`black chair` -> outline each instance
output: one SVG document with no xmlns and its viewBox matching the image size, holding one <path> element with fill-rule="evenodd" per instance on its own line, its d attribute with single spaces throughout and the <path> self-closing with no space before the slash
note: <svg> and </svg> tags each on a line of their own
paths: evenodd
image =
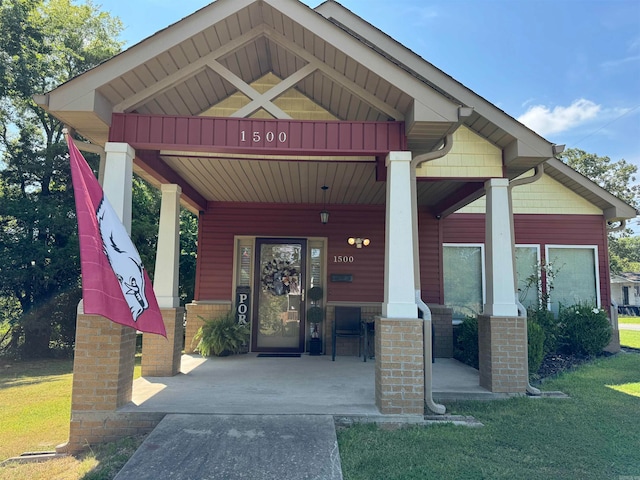
<svg viewBox="0 0 640 480">
<path fill-rule="evenodd" d="M 364 329 L 361 320 L 361 311 L 360 307 L 355 307 L 335 306 L 334 320 L 332 330 L 332 361 L 335 361 L 336 351 L 336 340 L 338 337 L 351 338 L 358 338 L 358 345 L 359 357 L 362 353 L 361 347 L 364 336 Z M 364 361 L 366 362 L 366 353 Z"/>
</svg>

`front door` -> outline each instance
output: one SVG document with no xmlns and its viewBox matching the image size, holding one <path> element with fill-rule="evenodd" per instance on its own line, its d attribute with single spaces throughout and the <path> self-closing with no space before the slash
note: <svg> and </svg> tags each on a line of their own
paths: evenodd
<svg viewBox="0 0 640 480">
<path fill-rule="evenodd" d="M 303 352 L 304 346 L 305 305 L 304 298 L 306 247 L 306 240 L 296 239 L 256 239 L 256 252 L 255 285 L 254 292 L 257 292 L 257 298 L 254 304 L 254 312 L 252 325 L 252 351 L 263 352 Z"/>
</svg>

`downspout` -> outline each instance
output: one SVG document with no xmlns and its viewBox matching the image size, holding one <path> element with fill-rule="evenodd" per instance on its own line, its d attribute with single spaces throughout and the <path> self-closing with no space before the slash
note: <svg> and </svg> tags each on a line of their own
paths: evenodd
<svg viewBox="0 0 640 480">
<path fill-rule="evenodd" d="M 411 164 L 411 187 L 412 209 L 412 228 L 414 259 L 414 281 L 417 307 L 423 313 L 423 346 L 424 398 L 427 408 L 437 414 L 441 415 L 446 413 L 446 406 L 434 402 L 432 392 L 432 317 L 431 312 L 425 302 L 421 300 L 419 246 L 417 203 L 417 179 L 416 171 L 417 167 L 423 163 L 437 159 L 442 157 L 449 153 L 453 144 L 453 133 L 448 133 L 445 138 L 443 147 L 438 150 L 419 155 L 412 159 Z"/>
<path fill-rule="evenodd" d="M 432 318 L 430 308 L 421 300 L 421 292 L 418 288 L 416 291 L 416 301 L 418 308 L 423 313 L 423 341 L 424 385 L 424 397 L 427 407 L 433 412 L 437 414 L 442 415 L 446 413 L 446 406 L 434 402 L 432 394 L 432 362 L 431 358 L 432 352 Z"/>
<path fill-rule="evenodd" d="M 621 231 L 625 229 L 626 227 L 626 221 L 627 220 L 623 219 L 621 221 L 620 219 L 620 224 L 614 227 L 609 227 L 607 228 L 607 232 L 610 233 Z"/>
<path fill-rule="evenodd" d="M 514 272 L 513 274 L 515 283 L 514 287 L 515 301 L 518 311 L 518 315 L 525 318 L 525 329 L 527 326 L 527 311 L 526 309 L 519 300 L 517 284 L 516 259 L 515 250 L 515 235 L 512 199 L 512 190 L 514 187 L 533 183 L 542 178 L 544 171 L 544 163 L 535 166 L 534 175 L 525 178 L 515 179 L 509 183 L 509 211 L 511 218 L 511 234 L 513 243 L 512 246 L 512 260 Z M 529 395 L 536 396 L 541 396 L 541 391 L 530 384 L 529 381 L 528 354 L 527 357 L 527 384 L 526 391 Z"/>
<path fill-rule="evenodd" d="M 412 220 L 413 251 L 414 257 L 414 283 L 416 295 L 416 305 L 423 315 L 423 354 L 424 376 L 424 396 L 427 407 L 436 414 L 442 414 L 446 413 L 446 407 L 434 402 L 432 394 L 432 348 L 431 344 L 432 330 L 432 318 L 430 309 L 421 298 L 419 248 L 417 195 L 416 170 L 421 164 L 443 157 L 449 153 L 453 145 L 453 134 L 462 123 L 464 119 L 473 113 L 473 108 L 460 106 L 458 110 L 458 120 L 446 134 L 443 145 L 440 149 L 419 155 L 412 159 L 410 167 L 411 176 Z"/>
</svg>

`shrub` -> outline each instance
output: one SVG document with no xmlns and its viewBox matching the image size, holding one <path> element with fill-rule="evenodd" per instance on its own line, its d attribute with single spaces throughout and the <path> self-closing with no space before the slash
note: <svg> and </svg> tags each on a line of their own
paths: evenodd
<svg viewBox="0 0 640 480">
<path fill-rule="evenodd" d="M 202 356 L 207 357 L 212 355 L 221 356 L 238 353 L 241 349 L 249 340 L 249 329 L 248 325 L 237 324 L 234 312 L 230 311 L 222 315 L 213 319 L 206 319 L 199 317 L 204 321 L 204 325 L 199 329 L 194 339 L 198 341 L 197 349 Z"/>
<path fill-rule="evenodd" d="M 476 317 L 466 317 L 462 324 L 461 323 L 454 351 L 454 358 L 477 369 L 479 366 L 478 330 L 478 322 Z"/>
<path fill-rule="evenodd" d="M 599 354 L 609 342 L 611 339 L 612 331 L 607 317 L 605 311 L 591 305 L 578 304 L 561 309 L 559 313 L 559 340 L 561 348 L 568 353 L 572 354 L 589 356 Z"/>
<path fill-rule="evenodd" d="M 528 322 L 529 324 L 534 323 L 541 327 L 544 335 L 543 355 L 556 352 L 558 347 L 558 335 L 559 331 L 558 322 L 555 318 L 552 312 L 545 308 L 532 308 L 527 311 Z"/>
<path fill-rule="evenodd" d="M 542 327 L 538 324 L 529 320 L 527 323 L 528 347 L 528 357 L 529 373 L 534 374 L 538 372 L 542 363 L 545 353 L 544 349 L 545 333 Z"/>
</svg>

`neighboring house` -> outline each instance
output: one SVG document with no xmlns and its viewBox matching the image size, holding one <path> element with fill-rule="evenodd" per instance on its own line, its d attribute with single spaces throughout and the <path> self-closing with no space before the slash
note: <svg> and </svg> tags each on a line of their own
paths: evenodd
<svg viewBox="0 0 640 480">
<path fill-rule="evenodd" d="M 126 224 L 130 221 L 132 170 L 163 191 L 155 288 L 171 341 L 144 336 L 143 375 L 174 375 L 179 369 L 183 311 L 177 296 L 178 201 L 199 216 L 195 302 L 186 306 L 187 351 L 203 317 L 212 316 L 243 304 L 252 326 L 251 351 L 306 352 L 311 331 L 304 318 L 309 304 L 304 293 L 314 286 L 322 286 L 326 321 L 321 324 L 324 353 L 331 353 L 331 328 L 335 306 L 358 306 L 364 318 L 376 320 L 376 405 L 384 414 L 421 414 L 428 399 L 423 383 L 422 326 L 416 302 L 416 290 L 433 314 L 436 356 L 452 356 L 452 319 L 479 315 L 480 385 L 493 392 L 524 393 L 528 386 L 526 323 L 516 297 L 526 304 L 536 303 L 536 294 L 549 286 L 537 267 L 553 264 L 551 308 L 583 301 L 608 309 L 611 301 L 607 246 L 607 225 L 637 216 L 635 210 L 553 157 L 563 148 L 550 143 L 483 98 L 332 0 L 312 9 L 295 0 L 219 0 L 35 100 L 105 154 L 104 190 Z M 73 414 L 69 448 L 132 428 L 113 412 L 130 399 L 133 362 L 132 332 L 79 312 L 74 376 Z M 98 390 L 79 386 L 94 383 L 96 370 L 100 369 Z"/>
<path fill-rule="evenodd" d="M 640 316 L 640 273 L 621 273 L 611 275 L 611 291 L 612 299 L 618 304 L 618 312 L 623 315 L 631 315 Z"/>
</svg>

